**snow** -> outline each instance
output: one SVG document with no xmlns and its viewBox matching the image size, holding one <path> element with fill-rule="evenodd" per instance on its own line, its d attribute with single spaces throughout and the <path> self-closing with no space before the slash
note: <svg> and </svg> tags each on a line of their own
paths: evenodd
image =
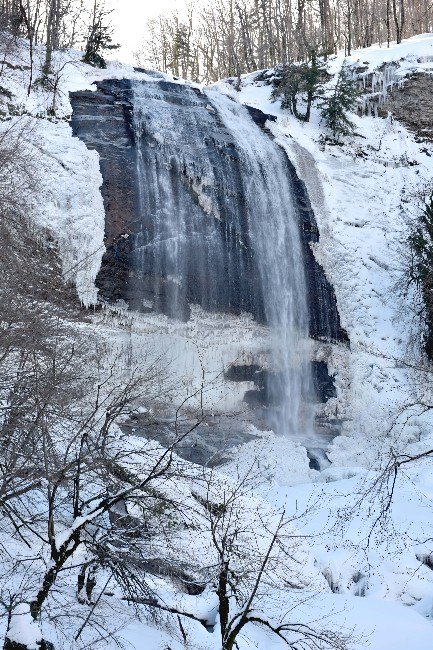
<svg viewBox="0 0 433 650">
<path fill-rule="evenodd" d="M 42 640 L 42 636 L 39 628 L 37 624 L 33 619 L 30 613 L 30 608 L 28 604 L 22 603 L 15 607 L 11 616 L 11 620 L 7 635 L 8 639 L 13 642 L 24 645 L 30 650 L 38 650 L 39 644 Z"/>
<path fill-rule="evenodd" d="M 385 63 L 398 62 L 405 73 L 420 71 L 424 72 L 432 67 L 433 57 L 433 42 L 431 33 L 427 33 L 414 36 L 408 39 L 404 39 L 401 43 L 391 42 L 389 49 L 385 43 L 381 46 L 377 45 L 373 45 L 367 48 L 353 51 L 350 56 L 345 57 L 343 53 L 331 58 L 330 72 L 338 72 L 339 67 L 344 59 L 349 63 L 359 63 L 363 65 L 368 65 L 368 71 L 372 73 Z"/>
<path fill-rule="evenodd" d="M 32 215 L 36 223 L 54 233 L 59 246 L 65 279 L 76 286 L 79 297 L 86 308 L 97 301 L 97 290 L 94 283 L 99 270 L 104 249 L 104 208 L 100 190 L 102 179 L 99 169 L 99 159 L 95 151 L 90 151 L 77 139 L 71 138 L 70 126 L 64 122 L 54 124 L 44 120 L 38 120 L 33 133 L 32 144 L 38 166 L 39 186 L 38 199 Z"/>
<path fill-rule="evenodd" d="M 385 603 L 378 600 L 372 601 L 341 596 L 337 606 L 340 613 L 339 624 L 349 630 L 356 628 L 349 648 L 355 650 L 431 650 L 432 636 L 431 625 L 415 612 L 404 609 L 391 603 Z M 128 628 L 125 639 L 135 649 L 164 650 L 170 640 L 169 647 L 173 650 L 180 650 L 185 647 L 180 639 L 176 640 L 174 633 L 171 637 L 154 628 L 134 625 Z M 246 633 L 242 634 L 239 643 L 240 650 L 256 649 L 261 650 L 283 650 L 288 647 L 280 640 L 256 626 L 251 626 Z M 195 650 L 220 650 L 221 645 L 215 635 L 210 635 L 202 628 L 193 631 L 193 643 L 189 646 Z M 315 615 L 318 620 L 333 615 L 328 600 L 323 598 L 315 602 L 309 601 L 304 608 L 306 621 Z M 192 629 L 187 622 L 184 627 L 191 635 Z M 116 648 L 114 644 L 109 646 L 110 650 Z"/>
</svg>

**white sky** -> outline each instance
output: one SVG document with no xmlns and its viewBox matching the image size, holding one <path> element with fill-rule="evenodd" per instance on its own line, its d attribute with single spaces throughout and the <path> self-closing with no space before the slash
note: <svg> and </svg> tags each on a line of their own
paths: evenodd
<svg viewBox="0 0 433 650">
<path fill-rule="evenodd" d="M 138 49 L 140 42 L 144 39 L 146 31 L 146 22 L 150 19 L 162 13 L 176 8 L 180 8 L 184 4 L 183 0 L 110 0 L 106 3 L 115 10 L 112 15 L 112 22 L 115 29 L 114 40 L 122 45 L 121 49 L 114 52 L 113 58 L 130 63 L 135 63 L 133 60 L 133 52 Z"/>
</svg>

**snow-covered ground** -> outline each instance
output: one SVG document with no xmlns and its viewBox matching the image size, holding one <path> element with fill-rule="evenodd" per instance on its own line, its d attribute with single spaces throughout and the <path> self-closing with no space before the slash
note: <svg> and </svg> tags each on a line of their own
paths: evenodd
<svg viewBox="0 0 433 650">
<path fill-rule="evenodd" d="M 306 562 L 312 577 L 312 598 L 296 609 L 298 620 L 312 621 L 328 614 L 337 628 L 353 629 L 352 650 L 429 650 L 433 643 L 433 573 L 427 560 L 433 550 L 430 539 L 433 521 L 431 468 L 428 460 L 400 474 L 386 524 L 375 525 L 381 504 L 378 478 L 391 448 L 417 453 L 433 446 L 432 417 L 404 409 L 423 391 L 424 375 L 411 367 L 422 361 L 415 339 L 420 336 L 410 310 L 412 297 L 404 297 L 401 288 L 404 240 L 411 207 L 405 200 L 433 178 L 431 145 L 417 142 L 404 126 L 390 119 L 353 116 L 359 136 L 339 147 L 321 144 L 320 116 L 315 109 L 310 124 L 301 124 L 270 99 L 271 87 L 249 75 L 243 78 L 240 93 L 223 81 L 215 87 L 239 101 L 278 117 L 267 125 L 280 146 L 285 149 L 307 187 L 320 230 L 320 241 L 314 251 L 335 289 L 342 323 L 349 335 L 351 347 L 324 346 L 316 353 L 325 357 L 336 376 L 338 396 L 328 407 L 344 422 L 343 435 L 334 440 L 329 453 L 333 466 L 320 474 L 309 469 L 305 450 L 299 442 L 268 436 L 235 450 L 233 464 L 221 469 L 221 480 L 259 455 L 265 478 L 256 495 L 272 506 L 285 507 L 289 515 L 304 511 L 309 514 L 297 521 L 298 531 L 305 536 Z M 81 63 L 79 52 L 60 53 L 56 64 L 60 79 L 54 117 L 47 118 L 53 95 L 41 89 L 27 96 L 28 52 L 24 42 L 7 54 L 13 66 L 3 70 L 0 85 L 12 92 L 12 105 L 33 123 L 31 142 L 40 170 L 41 196 L 34 208 L 34 220 L 51 230 L 58 241 L 66 275 L 75 282 L 82 302 L 89 306 L 97 299 L 94 282 L 103 252 L 104 213 L 100 191 L 101 180 L 97 155 L 73 137 L 67 120 L 71 112 L 68 91 L 91 89 L 97 79 L 131 77 L 154 79 L 121 64 L 110 63 L 107 70 L 97 71 Z M 261 330 L 244 318 L 232 319 L 228 329 L 221 318 L 197 313 L 189 324 L 173 324 L 165 318 L 121 313 L 96 315 L 91 324 L 122 355 L 146 356 L 146 347 L 167 352 L 169 371 L 194 389 L 204 367 L 215 387 L 209 404 L 215 406 L 219 398 L 235 409 L 239 394 L 223 395 L 219 381 L 222 363 L 258 352 Z M 353 53 L 349 61 L 364 66 L 364 74 L 375 72 L 385 61 L 400 63 L 390 83 L 399 83 L 412 71 L 433 71 L 433 35 L 422 35 L 388 48 L 373 47 Z M 130 622 L 121 635 L 133 649 L 160 650 L 186 647 L 178 630 Z M 218 638 L 195 622 L 184 623 L 193 649 L 218 649 Z M 240 648 L 281 649 L 284 645 L 252 626 L 238 644 Z M 344 59 L 340 56 L 330 61 L 332 71 L 337 73 Z M 383 93 L 385 80 L 377 73 L 378 89 Z"/>
</svg>

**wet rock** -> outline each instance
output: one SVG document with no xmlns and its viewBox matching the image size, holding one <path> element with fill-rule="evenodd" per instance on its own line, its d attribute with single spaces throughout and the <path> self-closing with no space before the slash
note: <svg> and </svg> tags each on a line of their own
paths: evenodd
<svg viewBox="0 0 433 650">
<path fill-rule="evenodd" d="M 254 107 L 246 105 L 248 111 L 254 122 L 260 126 L 260 127 L 264 127 L 267 121 L 276 121 L 277 117 L 274 115 L 265 114 L 260 110 Z"/>
<path fill-rule="evenodd" d="M 104 181 L 101 189 L 106 213 L 106 225 L 105 240 L 106 248 L 97 282 L 102 297 L 111 302 L 121 299 L 129 300 L 130 271 L 132 266 L 133 244 L 131 237 L 137 220 L 137 204 L 138 200 L 135 183 L 130 180 L 134 178 L 136 160 L 133 133 L 131 128 L 132 108 L 128 94 L 129 84 L 126 80 L 119 81 L 115 80 L 111 82 L 101 82 L 95 92 L 83 91 L 72 94 L 73 113 L 71 123 L 73 134 L 83 140 L 89 149 L 95 149 L 100 155 L 100 168 Z"/>
<path fill-rule="evenodd" d="M 326 363 L 322 361 L 312 362 L 312 373 L 316 398 L 321 403 L 326 403 L 329 399 L 337 397 L 337 394 L 334 382 L 334 378 L 329 373 L 328 367 Z"/>
<path fill-rule="evenodd" d="M 74 134 L 99 153 L 103 180 L 102 191 L 106 213 L 106 250 L 97 282 L 101 297 L 110 302 L 125 300 L 134 310 L 159 312 L 185 321 L 190 318 L 190 304 L 198 304 L 206 310 L 233 313 L 250 312 L 261 323 L 266 321 L 258 268 L 250 242 L 244 185 L 237 146 L 224 128 L 216 111 L 209 111 L 209 97 L 196 89 L 162 80 L 153 82 L 144 105 L 142 142 L 138 142 L 134 127 L 133 91 L 129 80 L 106 80 L 97 84 L 97 91 L 72 93 L 73 116 L 71 122 Z M 307 282 L 310 324 L 309 331 L 312 338 L 330 341 L 349 341 L 341 326 L 334 292 L 322 268 L 315 259 L 310 244 L 318 241 L 319 235 L 315 219 L 304 184 L 297 177 L 294 166 L 285 158 L 298 214 Z M 177 193 L 179 204 L 188 216 L 183 244 L 185 265 L 180 276 L 171 270 L 170 257 L 162 243 L 170 234 L 155 236 L 158 214 L 166 209 L 161 199 L 169 186 L 172 193 Z M 175 138 L 156 132 L 152 121 L 154 113 L 172 106 L 180 123 Z M 247 107 L 252 119 L 261 127 L 272 117 L 253 107 Z M 141 187 L 138 177 L 138 148 L 142 157 L 142 169 L 146 170 L 147 180 Z M 207 186 L 203 155 L 211 165 L 214 177 L 212 186 Z M 259 401 L 266 397 L 260 389 Z"/>
<path fill-rule="evenodd" d="M 293 187 L 293 193 L 296 200 L 300 217 L 304 259 L 308 293 L 309 312 L 310 316 L 309 331 L 310 337 L 317 340 L 323 340 L 333 342 L 342 342 L 348 344 L 349 340 L 347 333 L 341 325 L 334 289 L 328 279 L 322 266 L 317 262 L 310 244 L 319 242 L 319 232 L 316 220 L 305 185 L 298 177 L 294 165 L 287 159 L 288 170 L 290 174 Z"/>
</svg>

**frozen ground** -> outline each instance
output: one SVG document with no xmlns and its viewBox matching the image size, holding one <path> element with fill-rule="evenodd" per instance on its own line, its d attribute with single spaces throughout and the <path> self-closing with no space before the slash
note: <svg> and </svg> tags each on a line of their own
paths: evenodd
<svg viewBox="0 0 433 650">
<path fill-rule="evenodd" d="M 279 117 L 268 125 L 278 143 L 287 150 L 309 192 L 322 237 L 314 250 L 335 288 L 342 322 L 350 337 L 351 349 L 323 346 L 317 353 L 327 359 L 336 375 L 338 398 L 328 406 L 345 421 L 343 435 L 334 441 L 329 453 L 334 466 L 320 474 L 309 469 L 305 449 L 299 442 L 268 436 L 237 449 L 232 466 L 246 465 L 259 454 L 266 478 L 257 493 L 272 506 L 300 511 L 313 502 L 307 517 L 296 524 L 306 539 L 309 566 L 314 576 L 312 598 L 296 611 L 298 620 L 310 621 L 329 613 L 337 628 L 355 628 L 352 650 L 430 650 L 433 644 L 433 573 L 429 564 L 433 520 L 431 467 L 427 460 L 399 476 L 393 504 L 385 527 L 375 526 L 381 497 L 373 488 L 390 448 L 420 452 L 433 444 L 432 423 L 429 413 L 406 418 L 404 408 L 425 389 L 425 375 L 410 366 L 420 361 L 418 346 L 419 333 L 409 311 L 410 299 L 401 294 L 402 244 L 410 212 L 405 201 L 433 177 L 430 145 L 418 144 L 404 126 L 390 120 L 354 117 L 360 137 L 342 147 L 323 147 L 319 140 L 319 115 L 314 111 L 311 124 L 300 124 L 270 100 L 270 87 L 254 81 L 254 75 L 244 77 L 240 94 L 227 84 L 219 83 L 217 88 L 242 102 Z M 112 63 L 106 71 L 96 71 L 79 63 L 79 53 L 63 53 L 56 64 L 61 78 L 55 118 L 45 119 L 53 98 L 43 91 L 26 95 L 26 46 L 22 43 L 8 55 L 15 68 L 5 69 L 0 82 L 13 93 L 13 102 L 34 126 L 31 143 L 40 166 L 43 197 L 33 211 L 36 221 L 50 228 L 59 242 L 66 274 L 76 282 L 81 301 L 88 306 L 96 300 L 94 281 L 103 251 L 103 212 L 97 156 L 72 136 L 67 120 L 70 113 L 68 91 L 89 88 L 94 80 L 107 77 L 144 77 L 128 66 Z M 172 324 L 167 320 L 124 313 L 96 315 L 91 326 L 99 330 L 122 364 L 132 358 L 154 361 L 157 347 L 164 354 L 162 363 L 173 377 L 172 399 L 179 399 L 179 378 L 187 376 L 190 389 L 199 386 L 202 367 L 209 376 L 209 409 L 218 408 L 218 400 L 236 410 L 240 394 L 226 395 L 219 381 L 222 362 L 244 358 L 260 349 L 262 332 L 245 317 L 226 322 L 197 312 L 190 324 Z M 374 47 L 353 53 L 350 61 L 366 65 L 370 73 L 384 62 L 400 61 L 397 83 L 411 70 L 432 71 L 433 36 L 423 35 L 387 49 Z M 122 634 L 128 646 L 137 650 L 179 649 L 185 647 L 177 629 L 168 626 L 168 632 L 131 620 Z M 218 649 L 218 638 L 196 623 L 186 623 L 191 649 Z M 280 649 L 284 646 L 253 626 L 239 644 L 240 648 Z M 338 56 L 331 64 L 336 73 L 343 59 Z"/>
</svg>

